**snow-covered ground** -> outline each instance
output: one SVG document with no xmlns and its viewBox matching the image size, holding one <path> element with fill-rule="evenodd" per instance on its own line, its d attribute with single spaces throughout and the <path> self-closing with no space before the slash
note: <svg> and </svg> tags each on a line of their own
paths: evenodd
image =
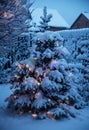
<svg viewBox="0 0 89 130">
<path fill-rule="evenodd" d="M 6 104 L 6 102 L 4 102 L 5 98 L 9 96 L 11 92 L 9 89 L 9 87 L 10 85 L 9 85 L 4 84 L 0 85 L 0 130 L 37 130 L 35 129 L 40 130 L 89 130 L 89 107 L 87 107 L 78 111 L 76 117 L 77 118 L 73 118 L 61 120 L 55 121 L 57 120 L 44 119 L 46 120 L 37 120 L 32 118 L 29 114 L 20 116 L 19 115 L 15 115 L 10 113 L 10 114 L 5 110 Z"/>
</svg>

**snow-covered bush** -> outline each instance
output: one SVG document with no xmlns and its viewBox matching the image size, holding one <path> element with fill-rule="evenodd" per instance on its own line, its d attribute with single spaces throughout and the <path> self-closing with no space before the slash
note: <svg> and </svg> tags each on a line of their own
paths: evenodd
<svg viewBox="0 0 89 130">
<path fill-rule="evenodd" d="M 89 41 L 89 28 L 83 28 L 85 29 L 80 29 L 66 30 L 60 31 L 59 34 L 63 37 L 64 41 L 64 45 L 70 52 L 73 59 L 76 58 L 77 53 L 78 51 L 78 47 L 82 45 L 80 45 L 81 43 L 82 42 Z"/>
<path fill-rule="evenodd" d="M 77 79 L 80 79 L 80 83 L 81 87 L 80 88 L 82 91 L 82 95 L 84 96 L 85 100 L 89 101 L 89 57 L 88 59 L 89 55 L 89 28 L 85 28 L 83 29 L 71 30 L 61 31 L 59 32 L 64 39 L 64 45 L 70 52 L 72 57 L 72 61 L 74 61 L 76 66 L 81 74 L 76 75 Z"/>
<path fill-rule="evenodd" d="M 43 33 L 38 33 L 34 39 L 35 44 L 36 44 L 35 48 L 35 52 L 34 49 L 30 57 L 27 62 L 25 61 L 18 63 L 17 66 L 14 76 L 11 81 L 12 85 L 13 92 L 7 99 L 9 108 L 12 108 L 19 113 L 22 114 L 25 112 L 30 112 L 33 117 L 41 119 L 47 118 L 52 118 L 59 119 L 70 116 L 75 116 L 75 113 L 73 113 L 73 109 L 78 109 L 82 107 L 84 105 L 83 100 L 80 94 L 79 93 L 79 87 L 81 87 L 76 84 L 76 79 L 74 74 L 75 71 L 72 70 L 74 70 L 76 66 L 73 68 L 67 61 L 70 55 L 68 54 L 70 54 L 67 50 L 63 45 L 62 43 L 63 39 L 57 33 L 53 32 L 47 32 Z M 60 48 L 59 50 L 57 49 Z"/>
<path fill-rule="evenodd" d="M 89 101 L 89 57 L 88 59 L 89 55 L 89 40 L 85 40 L 83 41 L 82 41 L 79 43 L 78 50 L 76 57 L 77 62 L 81 62 L 83 67 L 81 68 L 81 72 L 83 75 L 83 82 L 82 80 L 83 88 L 83 94 L 87 101 Z"/>
</svg>

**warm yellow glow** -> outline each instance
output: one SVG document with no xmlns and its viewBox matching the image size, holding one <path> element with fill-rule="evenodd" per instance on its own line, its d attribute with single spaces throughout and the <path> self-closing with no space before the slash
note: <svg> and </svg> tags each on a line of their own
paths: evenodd
<svg viewBox="0 0 89 130">
<path fill-rule="evenodd" d="M 35 98 L 38 99 L 40 96 L 40 92 L 39 92 L 35 94 Z"/>
<path fill-rule="evenodd" d="M 32 70 L 29 66 L 29 71 L 33 71 Z"/>
<path fill-rule="evenodd" d="M 22 67 L 22 65 L 20 64 L 16 65 L 19 67 L 20 70 Z"/>
<path fill-rule="evenodd" d="M 54 117 L 53 112 L 48 111 L 47 113 L 46 111 L 46 113 L 50 119 L 54 120 Z"/>
<path fill-rule="evenodd" d="M 53 65 L 54 64 L 57 64 L 57 61 L 56 60 L 52 60 Z"/>
<path fill-rule="evenodd" d="M 29 68 L 29 66 L 30 65 L 26 64 L 26 68 Z"/>
<path fill-rule="evenodd" d="M 37 114 L 32 114 L 32 117 L 36 118 L 37 116 Z"/>
<path fill-rule="evenodd" d="M 22 115 L 25 113 L 22 111 L 20 111 L 19 114 Z"/>
<path fill-rule="evenodd" d="M 39 82 L 37 82 L 38 86 L 40 86 L 42 84 Z"/>
<path fill-rule="evenodd" d="M 5 14 L 3 14 L 5 18 L 11 18 L 15 15 L 14 14 L 6 12 L 3 13 Z"/>
<path fill-rule="evenodd" d="M 14 95 L 14 99 L 18 98 L 16 97 L 18 96 Z"/>
<path fill-rule="evenodd" d="M 8 16 L 8 18 L 11 18 L 15 15 L 10 13 Z"/>
<path fill-rule="evenodd" d="M 49 103 L 51 100 L 52 99 L 48 99 Z"/>
<path fill-rule="evenodd" d="M 20 77 L 16 74 L 14 74 L 15 79 L 16 78 L 18 78 Z"/>
<path fill-rule="evenodd" d="M 53 113 L 54 112 L 49 111 L 45 113 L 48 115 L 52 115 Z"/>
</svg>

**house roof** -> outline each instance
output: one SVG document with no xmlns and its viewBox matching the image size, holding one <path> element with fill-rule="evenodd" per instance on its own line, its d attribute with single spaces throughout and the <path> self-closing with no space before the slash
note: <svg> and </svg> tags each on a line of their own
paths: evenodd
<svg viewBox="0 0 89 130">
<path fill-rule="evenodd" d="M 82 12 L 76 19 L 72 24 L 71 27 L 72 29 L 72 27 L 81 16 L 82 15 L 84 15 L 89 21 L 89 13 L 87 12 Z"/>
<path fill-rule="evenodd" d="M 56 27 L 64 27 L 69 28 L 69 25 L 68 24 L 64 19 L 58 12 L 56 9 L 47 9 L 47 13 L 50 14 L 52 14 L 52 17 L 50 23 L 49 21 L 49 26 Z M 41 21 L 40 17 L 43 16 L 43 9 L 41 8 L 36 8 L 33 12 L 32 14 L 33 22 L 37 23 L 35 24 L 39 26 L 41 24 L 39 22 Z"/>
<path fill-rule="evenodd" d="M 88 20 L 89 18 L 89 12 L 85 12 L 83 13 L 82 13 Z"/>
</svg>

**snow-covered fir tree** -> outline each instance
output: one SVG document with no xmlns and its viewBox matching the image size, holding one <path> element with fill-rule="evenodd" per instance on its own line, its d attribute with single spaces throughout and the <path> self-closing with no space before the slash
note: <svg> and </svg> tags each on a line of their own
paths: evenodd
<svg viewBox="0 0 89 130">
<path fill-rule="evenodd" d="M 43 16 L 39 17 L 41 18 L 40 25 L 41 26 L 39 26 L 41 31 L 44 31 L 48 29 L 49 27 L 48 23 L 49 23 L 52 17 L 52 14 L 47 14 L 47 9 L 46 5 L 43 9 Z"/>
<path fill-rule="evenodd" d="M 66 117 L 72 116 L 75 117 L 75 109 L 77 109 L 81 108 L 84 104 L 82 97 L 79 93 L 79 87 L 76 83 L 76 81 L 74 82 L 75 77 L 73 68 L 71 66 L 67 61 L 69 59 L 70 55 L 68 51 L 62 44 L 63 39 L 61 37 L 58 33 L 54 32 L 47 32 L 43 33 L 38 33 L 36 37 L 34 38 L 35 46 L 35 50 L 31 53 L 30 58 L 17 64 L 16 72 L 15 73 L 11 81 L 12 85 L 11 89 L 13 89 L 13 93 L 6 99 L 8 102 L 8 107 L 16 111 L 20 114 L 22 114 L 26 112 L 28 112 L 35 118 L 43 119 L 45 118 L 56 119 L 60 119 Z"/>
</svg>

